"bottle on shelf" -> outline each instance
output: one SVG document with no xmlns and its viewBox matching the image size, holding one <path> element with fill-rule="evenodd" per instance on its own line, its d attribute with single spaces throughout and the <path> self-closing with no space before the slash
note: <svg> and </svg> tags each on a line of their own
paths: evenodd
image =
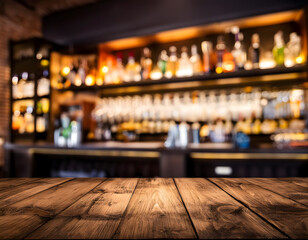
<svg viewBox="0 0 308 240">
<path fill-rule="evenodd" d="M 178 65 L 177 50 L 175 46 L 172 46 L 169 48 L 170 54 L 167 64 L 167 67 L 165 75 L 168 78 L 175 77 L 178 69 Z"/>
<path fill-rule="evenodd" d="M 232 53 L 234 59 L 235 65 L 236 70 L 240 70 L 244 69 L 244 65 L 245 65 L 247 59 L 246 50 L 243 44 L 243 34 L 240 32 L 238 27 L 235 27 L 233 32 L 235 36 L 235 43 L 233 48 Z"/>
<path fill-rule="evenodd" d="M 150 79 L 153 80 L 158 80 L 162 78 L 165 75 L 167 66 L 168 58 L 167 52 L 166 50 L 162 50 L 158 58 L 157 64 L 156 65 L 153 69 L 150 74 Z"/>
<path fill-rule="evenodd" d="M 115 71 L 113 79 L 113 83 L 117 84 L 122 82 L 124 81 L 125 73 L 125 69 L 123 63 L 123 57 L 122 53 L 118 53 L 117 55 Z"/>
<path fill-rule="evenodd" d="M 151 50 L 150 49 L 146 47 L 147 48 L 144 48 L 142 52 L 142 56 L 140 60 L 141 68 L 141 78 L 144 79 L 149 79 L 152 68 Z"/>
<path fill-rule="evenodd" d="M 78 76 L 77 75 L 78 67 L 77 69 L 77 65 L 74 61 L 73 63 L 71 63 L 69 71 L 65 80 L 65 77 L 63 80 L 63 86 L 64 88 L 68 87 L 72 85 L 79 86 L 83 85 L 82 84 L 81 78 Z"/>
<path fill-rule="evenodd" d="M 85 81 L 85 85 L 87 86 L 91 86 L 95 85 L 96 81 L 96 69 L 95 67 L 91 67 L 87 75 L 86 76 Z"/>
<path fill-rule="evenodd" d="M 139 64 L 140 63 L 135 62 L 134 53 L 132 52 L 129 53 L 128 62 L 125 68 L 126 69 L 126 73 L 124 79 L 126 82 L 139 81 L 141 80 L 141 78 L 140 74 L 141 68 Z"/>
<path fill-rule="evenodd" d="M 45 77 L 43 77 L 38 80 L 37 90 L 37 94 L 38 96 L 42 96 L 49 95 L 50 93 L 50 80 Z"/>
<path fill-rule="evenodd" d="M 187 48 L 188 47 L 182 47 L 181 51 L 181 56 L 178 62 L 178 69 L 176 73 L 176 76 L 179 77 L 185 77 L 192 76 L 193 74 L 193 67 L 188 55 Z"/>
<path fill-rule="evenodd" d="M 113 84 L 115 72 L 117 73 L 114 68 L 113 58 L 110 56 L 108 56 L 106 60 L 106 65 L 102 67 L 103 77 L 104 78 L 103 83 L 106 84 Z M 121 61 L 122 64 L 122 55 L 123 54 L 119 53 L 117 55 L 117 64 Z M 123 76 L 123 81 L 124 79 L 124 74 Z M 125 71 L 124 72 L 125 74 Z"/>
<path fill-rule="evenodd" d="M 203 68 L 202 68 L 204 73 L 208 73 L 213 72 L 215 71 L 216 61 L 216 55 L 214 51 L 213 50 L 213 46 L 211 42 L 207 41 L 203 41 L 201 44 L 201 46 L 203 54 Z"/>
<path fill-rule="evenodd" d="M 76 80 L 77 78 L 79 82 L 77 83 L 77 80 L 74 81 L 78 84 L 77 85 L 81 83 L 81 85 L 86 83 L 86 74 L 88 66 L 86 59 L 79 59 L 79 65 L 76 75 Z"/>
<path fill-rule="evenodd" d="M 283 37 L 283 33 L 282 31 L 278 31 L 274 36 L 274 40 L 275 44 L 273 50 L 272 49 L 273 53 L 274 59 L 276 63 L 277 66 L 281 66 L 284 65 L 284 60 L 285 56 L 284 53 L 285 49 L 285 45 Z"/>
<path fill-rule="evenodd" d="M 235 68 L 234 58 L 231 52 L 227 51 L 226 51 L 223 56 L 223 60 L 222 67 L 223 72 L 232 72 L 236 69 Z"/>
<path fill-rule="evenodd" d="M 224 43 L 223 35 L 222 37 L 221 35 L 217 37 L 216 51 L 217 59 L 215 71 L 219 74 L 223 72 L 223 67 L 222 69 L 223 62 L 223 58 L 225 54 L 226 48 L 225 41 Z"/>
<path fill-rule="evenodd" d="M 293 32 L 290 35 L 290 39 L 285 49 L 285 54 L 284 65 L 287 67 L 291 67 L 295 65 L 295 64 L 299 64 L 303 62 L 303 58 L 301 56 L 301 40 L 300 36 L 297 35 L 297 33 Z"/>
<path fill-rule="evenodd" d="M 255 33 L 252 36 L 251 41 L 251 45 L 249 49 L 249 61 L 251 65 L 251 67 L 248 67 L 248 69 L 253 68 L 259 68 L 260 56 L 260 39 L 259 34 Z M 245 68 L 247 68 L 246 65 Z"/>
<path fill-rule="evenodd" d="M 193 73 L 193 75 L 199 75 L 203 73 L 202 68 L 202 64 L 201 59 L 199 53 L 198 55 L 197 47 L 196 45 L 192 45 L 191 48 L 191 56 L 190 61 L 192 65 Z"/>
<path fill-rule="evenodd" d="M 159 56 L 158 64 L 157 64 L 163 76 L 166 74 L 167 69 L 168 57 L 167 52 L 166 50 L 162 50 Z"/>
</svg>

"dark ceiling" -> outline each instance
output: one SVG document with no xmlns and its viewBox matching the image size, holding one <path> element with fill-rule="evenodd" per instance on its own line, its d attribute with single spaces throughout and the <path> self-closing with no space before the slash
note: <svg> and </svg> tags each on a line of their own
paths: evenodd
<svg viewBox="0 0 308 240">
<path fill-rule="evenodd" d="M 60 11 L 73 8 L 78 6 L 82 6 L 91 3 L 98 1 L 99 0 L 14 0 L 19 3 L 25 7 L 36 12 L 38 15 L 43 16 L 47 15 Z"/>
<path fill-rule="evenodd" d="M 158 32 L 173 29 L 222 21 L 251 16 L 300 8 L 308 5 L 307 0 L 260 0 L 256 1 L 240 0 L 135 0 L 53 0 L 17 0 L 35 9 L 43 18 L 43 33 L 44 37 L 52 41 L 62 44 L 95 44 L 115 39 L 152 34 Z"/>
</svg>

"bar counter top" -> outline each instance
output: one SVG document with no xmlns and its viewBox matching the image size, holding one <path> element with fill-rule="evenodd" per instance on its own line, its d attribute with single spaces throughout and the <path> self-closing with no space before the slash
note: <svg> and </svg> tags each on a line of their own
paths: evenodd
<svg viewBox="0 0 308 240">
<path fill-rule="evenodd" d="M 37 143 L 33 144 L 29 143 L 6 143 L 5 146 L 6 149 L 33 149 L 31 150 L 40 149 L 75 150 L 107 150 L 148 151 L 164 152 L 169 151 L 186 152 L 184 153 L 197 152 L 213 152 L 248 153 L 308 153 L 308 147 L 286 148 L 288 147 L 280 148 L 275 147 L 272 143 L 266 143 L 255 146 L 245 149 L 235 148 L 232 143 L 210 143 L 190 144 L 185 148 L 165 148 L 163 142 L 122 142 L 110 141 L 108 142 L 100 142 L 86 143 L 73 147 L 61 147 L 57 146 L 52 143 Z"/>
<path fill-rule="evenodd" d="M 288 238 L 297 239 L 308 239 L 308 178 L 288 178 L 280 179 L 248 178 L 140 178 L 20 178 L 10 179 L 0 178 L 0 239 L 155 239 L 249 239 L 284 239 Z"/>
</svg>

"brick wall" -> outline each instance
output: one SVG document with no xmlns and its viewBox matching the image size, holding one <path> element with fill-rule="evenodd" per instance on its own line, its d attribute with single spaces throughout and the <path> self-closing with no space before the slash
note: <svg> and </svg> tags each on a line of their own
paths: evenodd
<svg viewBox="0 0 308 240">
<path fill-rule="evenodd" d="M 14 1 L 8 0 L 3 0 L 0 5 L 0 144 L 2 143 L 1 139 L 7 139 L 9 132 L 9 102 L 10 94 L 9 90 L 10 74 L 9 51 L 9 40 L 19 40 L 28 38 L 36 36 L 41 36 L 41 19 L 39 15 Z M 3 163 L 3 146 L 0 145 L 0 167 Z"/>
</svg>

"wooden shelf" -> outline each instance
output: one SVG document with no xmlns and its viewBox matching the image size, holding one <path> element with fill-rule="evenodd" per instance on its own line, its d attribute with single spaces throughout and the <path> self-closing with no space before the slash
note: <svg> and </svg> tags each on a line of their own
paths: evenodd
<svg viewBox="0 0 308 240">
<path fill-rule="evenodd" d="M 214 73 L 206 75 L 201 75 L 189 77 L 167 79 L 166 77 L 159 80 L 143 80 L 138 82 L 134 82 L 96 86 L 73 86 L 63 89 L 54 89 L 61 92 L 70 91 L 99 91 L 103 95 L 120 95 L 123 93 L 127 94 L 134 93 L 152 91 L 177 90 L 186 89 L 220 87 L 224 87 L 248 85 L 269 84 L 272 82 L 288 82 L 292 81 L 292 83 L 301 82 L 307 82 L 307 65 L 298 65 L 290 68 L 282 67 L 278 67 L 270 69 L 261 69 L 245 70 L 227 73 L 218 74 Z"/>
<path fill-rule="evenodd" d="M 33 100 L 34 102 L 34 96 L 32 97 L 18 98 L 14 99 L 14 97 L 12 100 L 13 102 L 27 100 Z"/>
</svg>

